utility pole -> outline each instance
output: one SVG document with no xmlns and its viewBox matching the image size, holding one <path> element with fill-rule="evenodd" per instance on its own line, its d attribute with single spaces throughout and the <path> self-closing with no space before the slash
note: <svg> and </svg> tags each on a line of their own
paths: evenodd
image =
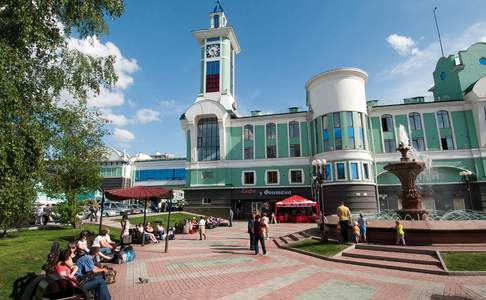
<svg viewBox="0 0 486 300">
<path fill-rule="evenodd" d="M 438 8 L 439 7 L 435 7 L 433 11 L 435 23 L 437 31 L 439 41 L 442 55 L 443 58 L 444 56 L 444 52 L 441 38 L 439 28 L 437 19 L 436 15 L 436 11 Z"/>
</svg>

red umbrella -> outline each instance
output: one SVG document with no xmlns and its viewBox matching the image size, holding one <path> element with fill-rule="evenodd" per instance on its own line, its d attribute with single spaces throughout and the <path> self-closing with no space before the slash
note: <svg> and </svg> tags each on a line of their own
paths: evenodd
<svg viewBox="0 0 486 300">
<path fill-rule="evenodd" d="M 143 227 L 146 223 L 146 214 L 147 202 L 150 198 L 167 197 L 172 197 L 172 191 L 168 189 L 159 187 L 149 186 L 137 186 L 133 187 L 120 189 L 114 189 L 105 191 L 105 196 L 111 200 L 117 201 L 121 201 L 131 199 L 135 199 L 144 200 L 144 210 Z M 145 238 L 142 235 L 142 245 L 143 247 Z M 168 224 L 170 221 L 170 204 L 169 207 L 169 217 Z M 167 240 L 166 242 L 166 253 L 167 251 Z M 101 225 L 101 218 L 100 220 L 100 227 Z"/>
</svg>

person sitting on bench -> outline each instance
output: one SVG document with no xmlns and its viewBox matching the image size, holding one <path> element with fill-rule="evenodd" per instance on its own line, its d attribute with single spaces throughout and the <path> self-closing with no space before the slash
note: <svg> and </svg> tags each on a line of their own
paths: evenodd
<svg viewBox="0 0 486 300">
<path fill-rule="evenodd" d="M 101 253 L 105 255 L 109 255 L 113 253 L 113 247 L 111 243 L 109 242 L 111 241 L 109 237 L 108 232 L 106 229 L 102 229 L 99 235 L 94 239 L 92 247 L 98 247 Z"/>
<path fill-rule="evenodd" d="M 73 260 L 75 256 L 75 249 L 69 248 L 60 252 L 58 264 L 56 264 L 55 271 L 61 276 L 67 279 L 75 286 L 77 285 L 77 281 L 75 275 L 78 269 L 78 267 L 74 264 Z"/>
<path fill-rule="evenodd" d="M 104 273 L 108 270 L 106 269 L 95 266 L 94 259 L 93 259 L 99 252 L 99 247 L 92 247 L 89 254 L 85 254 L 78 258 L 76 265 L 78 268 L 75 274 L 77 280 L 80 286 L 84 288 L 89 290 L 94 289 L 96 293 L 95 299 L 106 300 L 111 300 L 111 296 L 107 287 L 106 282 L 104 278 Z"/>
</svg>

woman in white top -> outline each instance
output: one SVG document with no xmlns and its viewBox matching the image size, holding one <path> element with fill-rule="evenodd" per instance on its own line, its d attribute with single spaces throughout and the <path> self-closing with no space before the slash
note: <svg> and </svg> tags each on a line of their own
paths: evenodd
<svg viewBox="0 0 486 300">
<path fill-rule="evenodd" d="M 79 239 L 77 242 L 77 248 L 86 252 L 87 253 L 89 253 L 89 250 L 87 240 L 87 234 L 85 232 L 81 232 Z"/>
<path fill-rule="evenodd" d="M 268 228 L 269 222 L 270 221 L 269 218 L 268 218 L 266 213 L 263 213 L 263 217 L 261 219 L 262 222 L 265 226 L 265 239 L 269 240 L 269 232 Z"/>
<path fill-rule="evenodd" d="M 130 235 L 129 228 L 130 230 L 130 223 L 128 217 L 128 215 L 124 214 L 126 215 L 123 215 L 121 223 L 121 241 L 124 241 L 124 237 Z"/>
<path fill-rule="evenodd" d="M 200 240 L 204 239 L 203 238 L 203 236 L 205 241 L 207 237 L 206 236 L 205 230 L 206 220 L 201 215 L 198 225 L 198 229 L 200 237 Z"/>
</svg>

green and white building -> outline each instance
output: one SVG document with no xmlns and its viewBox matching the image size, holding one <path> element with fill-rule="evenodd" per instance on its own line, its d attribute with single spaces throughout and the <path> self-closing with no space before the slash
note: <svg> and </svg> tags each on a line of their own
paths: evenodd
<svg viewBox="0 0 486 300">
<path fill-rule="evenodd" d="M 311 161 L 318 158 L 327 160 L 324 188 L 325 214 L 334 213 L 337 202 L 344 199 L 354 211 L 375 211 L 379 209 L 395 209 L 400 206 L 398 196 L 400 189 L 398 180 L 382 168 L 389 162 L 400 160 L 395 150 L 399 142 L 399 128 L 403 125 L 418 158 L 426 160 L 429 168 L 418 180 L 426 208 L 446 210 L 467 208 L 481 210 L 486 208 L 486 43 L 478 43 L 459 53 L 439 59 L 434 74 L 433 101 L 425 101 L 423 97 L 407 98 L 399 105 L 382 105 L 377 100 L 367 101 L 365 88 L 368 77 L 365 71 L 355 68 L 342 68 L 324 72 L 310 78 L 305 85 L 307 111 L 300 111 L 294 106 L 285 113 L 263 115 L 258 111 L 253 111 L 250 116 L 241 116 L 237 109 L 235 94 L 235 57 L 241 50 L 234 30 L 229 24 L 222 8 L 218 5 L 210 15 L 210 28 L 192 32 L 200 47 L 200 90 L 194 102 L 180 118 L 187 142 L 185 199 L 190 210 L 215 215 L 226 215 L 230 207 L 244 214 L 260 210 L 266 202 L 270 204 L 294 194 L 311 197 L 312 168 Z M 471 176 L 461 176 L 460 171 L 471 171 Z"/>
</svg>

